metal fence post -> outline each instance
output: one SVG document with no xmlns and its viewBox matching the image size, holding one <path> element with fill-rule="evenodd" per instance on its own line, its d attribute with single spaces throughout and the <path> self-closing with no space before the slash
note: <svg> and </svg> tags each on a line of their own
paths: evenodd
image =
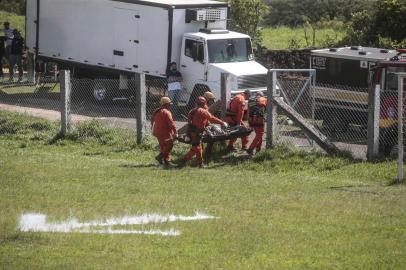
<svg viewBox="0 0 406 270">
<path fill-rule="evenodd" d="M 277 88 L 277 79 L 276 75 L 277 75 L 276 71 L 274 71 L 270 70 L 269 72 L 268 70 L 267 81 L 267 97 L 268 101 L 266 111 L 267 109 L 267 125 L 266 148 L 268 149 L 274 147 L 275 141 L 274 143 L 275 134 L 276 136 L 277 120 L 277 106 L 273 103 L 273 99 L 275 96 L 279 96 L 279 91 Z"/>
<path fill-rule="evenodd" d="M 136 79 L 138 84 L 137 86 L 138 90 L 136 96 L 136 128 L 137 144 L 141 144 L 145 133 L 146 119 L 146 93 L 145 78 L 145 74 L 141 73 L 140 74 L 136 74 Z"/>
<path fill-rule="evenodd" d="M 228 73 L 221 73 L 221 115 L 222 119 L 224 119 L 226 115 L 227 105 L 231 97 L 231 93 L 230 74 Z"/>
<path fill-rule="evenodd" d="M 70 130 L 71 124 L 70 106 L 71 102 L 71 84 L 70 71 L 68 70 L 63 70 L 60 75 L 60 80 L 61 102 L 61 133 L 63 136 L 66 135 L 69 130 Z"/>
<path fill-rule="evenodd" d="M 406 77 L 406 74 L 402 73 L 400 73 L 398 79 L 398 180 L 398 184 L 402 183 L 404 179 L 404 169 L 403 158 L 404 154 L 403 137 L 403 97 L 404 85 L 404 81 Z"/>
<path fill-rule="evenodd" d="M 371 89 L 368 98 L 368 119 L 367 142 L 367 160 L 372 161 L 379 157 L 379 139 L 380 133 L 379 129 L 380 107 L 381 104 L 380 99 L 380 86 L 379 83 L 376 87 Z"/>
</svg>

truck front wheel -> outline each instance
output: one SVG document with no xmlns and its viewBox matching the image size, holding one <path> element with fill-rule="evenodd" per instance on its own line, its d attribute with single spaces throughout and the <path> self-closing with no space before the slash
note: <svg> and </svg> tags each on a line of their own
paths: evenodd
<svg viewBox="0 0 406 270">
<path fill-rule="evenodd" d="M 93 89 L 93 97 L 95 102 L 98 103 L 102 103 L 106 101 L 107 99 L 108 94 L 108 90 L 105 84 L 98 82 L 94 84 Z"/>
</svg>

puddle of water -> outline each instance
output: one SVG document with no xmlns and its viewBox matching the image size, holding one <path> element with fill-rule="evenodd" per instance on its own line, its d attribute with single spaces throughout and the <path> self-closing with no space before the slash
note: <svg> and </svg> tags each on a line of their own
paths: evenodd
<svg viewBox="0 0 406 270">
<path fill-rule="evenodd" d="M 72 218 L 64 222 L 54 223 L 47 223 L 45 214 L 30 213 L 28 214 L 23 214 L 20 219 L 18 229 L 23 232 L 51 232 L 68 233 L 72 232 L 81 233 L 108 234 L 137 234 L 152 235 L 173 236 L 177 236 L 181 234 L 181 232 L 175 229 L 163 230 L 116 230 L 111 228 L 112 226 L 139 225 L 153 224 L 166 223 L 180 221 L 191 221 L 213 219 L 217 217 L 197 213 L 193 216 L 173 215 L 146 214 L 138 216 L 127 216 L 115 218 L 110 218 L 103 220 L 96 220 L 88 222 L 80 222 L 76 219 Z M 93 229 L 93 227 L 107 227 L 104 229 Z"/>
</svg>

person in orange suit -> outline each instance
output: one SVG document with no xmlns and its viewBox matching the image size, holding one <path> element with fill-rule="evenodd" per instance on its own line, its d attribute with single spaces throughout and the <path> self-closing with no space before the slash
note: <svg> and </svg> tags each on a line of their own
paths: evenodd
<svg viewBox="0 0 406 270">
<path fill-rule="evenodd" d="M 190 150 L 183 158 L 181 162 L 181 166 L 185 164 L 189 161 L 196 155 L 197 161 L 198 166 L 202 168 L 206 166 L 203 163 L 202 137 L 203 132 L 206 126 L 210 123 L 215 123 L 220 124 L 226 127 L 229 126 L 225 122 L 215 117 L 208 111 L 207 102 L 206 98 L 202 96 L 199 96 L 196 101 L 196 108 L 192 109 L 189 113 L 188 117 L 188 121 L 189 125 L 188 132 L 191 139 L 192 146 Z"/>
<path fill-rule="evenodd" d="M 258 92 L 253 100 L 249 102 L 248 121 L 250 128 L 254 129 L 255 133 L 255 137 L 247 151 L 248 154 L 252 155 L 255 148 L 257 153 L 261 150 L 263 139 L 264 132 L 265 116 L 265 112 L 267 104 L 267 100 L 262 92 Z"/>
<path fill-rule="evenodd" d="M 231 126 L 241 126 L 245 124 L 243 122 L 244 112 L 246 108 L 246 101 L 249 100 L 250 96 L 250 92 L 251 91 L 247 90 L 245 92 L 237 95 L 231 100 L 228 108 L 226 114 L 225 121 Z M 237 139 L 231 139 L 228 144 L 227 149 L 229 151 L 235 151 L 234 145 Z M 242 148 L 245 151 L 248 143 L 248 137 L 243 137 L 241 138 Z"/>
<path fill-rule="evenodd" d="M 154 112 L 151 118 L 151 123 L 153 131 L 153 135 L 157 138 L 160 148 L 160 153 L 154 158 L 161 164 L 170 165 L 170 153 L 173 147 L 174 138 L 176 137 L 177 130 L 173 119 L 172 114 L 169 110 L 171 101 L 168 97 L 162 97 L 160 103 L 161 107 Z"/>
</svg>

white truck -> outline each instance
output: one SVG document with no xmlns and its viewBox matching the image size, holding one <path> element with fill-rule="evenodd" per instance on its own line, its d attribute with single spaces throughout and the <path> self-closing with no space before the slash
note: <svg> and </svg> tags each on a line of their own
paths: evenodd
<svg viewBox="0 0 406 270">
<path fill-rule="evenodd" d="M 116 78 L 125 81 L 136 73 L 144 73 L 148 76 L 165 78 L 166 70 L 169 63 L 176 62 L 182 75 L 187 89 L 183 99 L 192 99 L 209 88 L 217 97 L 220 97 L 220 77 L 223 72 L 231 74 L 232 92 L 239 92 L 248 89 L 254 91 L 265 90 L 267 69 L 254 60 L 250 36 L 227 30 L 229 5 L 223 2 L 203 0 L 27 0 L 26 33 L 26 40 L 29 51 L 42 61 L 55 62 L 62 68 L 69 68 L 75 77 L 84 78 Z M 92 90 L 95 99 L 101 101 L 106 98 L 108 89 L 99 85 Z"/>
</svg>

